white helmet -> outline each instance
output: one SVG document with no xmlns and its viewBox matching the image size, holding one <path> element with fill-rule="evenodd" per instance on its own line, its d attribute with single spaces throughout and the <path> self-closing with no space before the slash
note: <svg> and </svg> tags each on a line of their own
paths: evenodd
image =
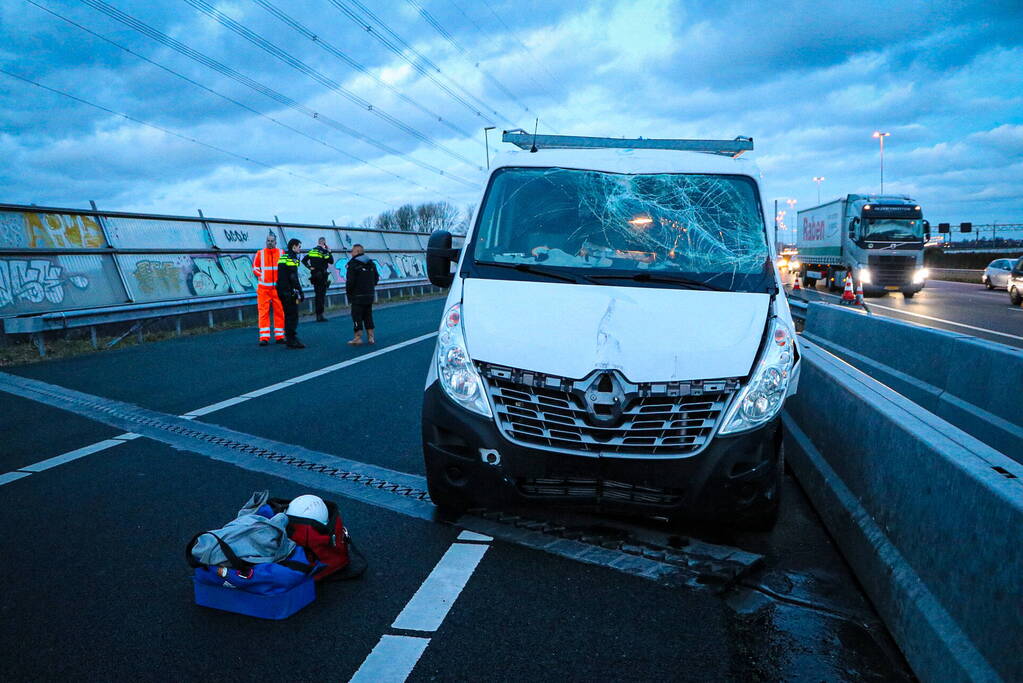
<svg viewBox="0 0 1023 683">
<path fill-rule="evenodd" d="M 288 506 L 286 512 L 290 516 L 292 516 L 315 520 L 325 525 L 328 521 L 328 511 L 324 501 L 319 497 L 311 494 L 307 494 L 294 498 Z"/>
</svg>

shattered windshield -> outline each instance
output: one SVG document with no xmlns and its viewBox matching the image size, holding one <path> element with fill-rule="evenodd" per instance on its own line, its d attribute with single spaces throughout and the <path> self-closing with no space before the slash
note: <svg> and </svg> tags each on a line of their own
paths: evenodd
<svg viewBox="0 0 1023 683">
<path fill-rule="evenodd" d="M 508 168 L 495 173 L 473 239 L 476 265 L 514 265 L 518 270 L 531 272 L 554 267 L 592 281 L 636 276 L 646 282 L 662 282 L 673 277 L 714 284 L 717 288 L 764 291 L 768 246 L 755 186 L 748 177 L 725 175 L 669 174 L 632 175 L 560 168 Z"/>
<path fill-rule="evenodd" d="M 863 240 L 923 240 L 923 220 L 865 219 L 863 230 Z"/>
</svg>

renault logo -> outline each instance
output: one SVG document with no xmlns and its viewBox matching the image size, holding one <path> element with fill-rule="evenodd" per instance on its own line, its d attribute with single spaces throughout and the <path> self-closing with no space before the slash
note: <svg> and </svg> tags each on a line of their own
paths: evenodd
<svg viewBox="0 0 1023 683">
<path fill-rule="evenodd" d="M 583 399 L 589 421 L 596 426 L 612 426 L 618 423 L 625 408 L 627 400 L 627 396 L 621 381 L 615 373 L 610 371 L 605 371 L 595 374 L 582 393 Z"/>
</svg>

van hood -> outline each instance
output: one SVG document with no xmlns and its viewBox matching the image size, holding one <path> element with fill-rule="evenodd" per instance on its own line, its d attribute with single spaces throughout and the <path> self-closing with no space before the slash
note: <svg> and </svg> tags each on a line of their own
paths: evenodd
<svg viewBox="0 0 1023 683">
<path fill-rule="evenodd" d="M 474 360 L 580 380 L 595 369 L 617 369 L 632 383 L 745 377 L 751 369 L 761 341 L 769 307 L 769 294 L 575 284 L 468 278 L 462 282 L 462 317 L 468 351 Z"/>
</svg>

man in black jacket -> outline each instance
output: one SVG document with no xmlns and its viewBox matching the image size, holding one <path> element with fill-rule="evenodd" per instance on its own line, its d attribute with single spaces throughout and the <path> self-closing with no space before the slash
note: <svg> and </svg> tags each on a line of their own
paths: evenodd
<svg viewBox="0 0 1023 683">
<path fill-rule="evenodd" d="M 372 314 L 372 306 L 375 299 L 375 288 L 379 280 L 379 274 L 374 263 L 366 254 L 362 244 L 354 244 L 351 249 L 351 257 L 346 268 L 346 289 L 354 326 L 354 337 L 347 344 L 362 345 L 363 328 L 366 330 L 368 344 L 375 344 L 374 325 Z"/>
<path fill-rule="evenodd" d="M 306 347 L 297 339 L 298 305 L 304 298 L 298 274 L 299 259 L 298 253 L 301 249 L 301 243 L 299 239 L 293 238 L 287 242 L 287 249 L 281 256 L 278 262 L 276 289 L 284 311 L 285 340 L 288 349 L 301 349 Z"/>
<path fill-rule="evenodd" d="M 329 285 L 330 277 L 327 266 L 334 263 L 334 258 L 327 245 L 325 237 L 320 236 L 316 245 L 302 258 L 302 262 L 310 271 L 310 281 L 313 286 L 315 295 L 315 302 L 316 322 L 328 322 L 324 315 L 325 296 Z"/>
</svg>

